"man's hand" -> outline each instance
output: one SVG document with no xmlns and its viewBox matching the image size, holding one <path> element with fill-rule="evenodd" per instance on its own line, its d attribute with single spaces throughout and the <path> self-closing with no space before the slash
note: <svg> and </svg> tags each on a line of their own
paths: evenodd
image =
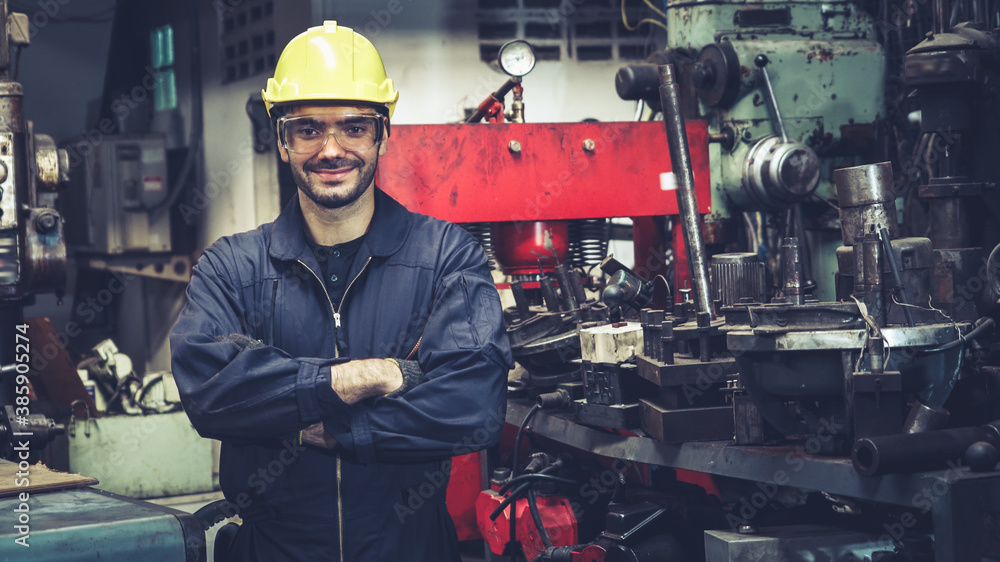
<svg viewBox="0 0 1000 562">
<path fill-rule="evenodd" d="M 302 440 L 303 444 L 329 449 L 333 449 L 337 444 L 337 440 L 327 433 L 322 422 L 319 422 L 303 430 L 302 435 Z"/>
<path fill-rule="evenodd" d="M 370 397 L 386 395 L 400 388 L 403 384 L 403 375 L 400 369 L 395 363 L 382 359 L 362 359 L 331 366 L 331 387 L 344 402 L 351 405 Z"/>
</svg>

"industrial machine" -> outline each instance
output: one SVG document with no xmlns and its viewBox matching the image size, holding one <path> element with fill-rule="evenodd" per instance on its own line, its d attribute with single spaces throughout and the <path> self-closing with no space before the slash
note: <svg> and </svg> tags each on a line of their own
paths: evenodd
<svg viewBox="0 0 1000 562">
<path fill-rule="evenodd" d="M 405 159 L 384 158 L 379 184 L 411 209 L 463 224 L 484 243 L 495 263 L 518 368 L 510 380 L 507 437 L 487 467 L 476 507 L 478 528 L 492 556 L 554 561 L 808 559 L 907 560 L 981 560 L 1000 552 L 988 515 L 1000 506 L 996 323 L 1000 290 L 1000 230 L 990 216 L 1000 213 L 997 127 L 995 11 L 972 2 L 909 4 L 898 12 L 886 4 L 845 2 L 667 2 L 663 15 L 669 29 L 667 50 L 619 71 L 614 82 L 620 96 L 647 108 L 640 123 L 525 124 L 520 77 L 491 95 L 471 116 L 492 123 L 394 127 L 394 138 L 412 149 Z M 605 237 L 584 260 L 574 253 L 574 220 L 603 226 L 610 217 L 633 217 L 634 266 L 607 255 Z M 503 99 L 510 91 L 517 105 L 504 122 Z"/>
<path fill-rule="evenodd" d="M 9 11 L 9 2 L 0 0 L 0 458 L 3 488 L 0 492 L 0 505 L 6 515 L 0 557 L 7 559 L 55 560 L 128 559 L 205 561 L 206 557 L 205 525 L 198 517 L 91 488 L 95 479 L 49 471 L 39 460 L 52 440 L 67 433 L 67 428 L 39 412 L 37 362 L 46 343 L 24 320 L 24 307 L 33 303 L 36 294 L 55 293 L 60 299 L 66 284 L 66 243 L 63 216 L 56 207 L 72 170 L 87 178 L 80 186 L 79 210 L 94 220 L 87 225 L 96 235 L 85 232 L 76 238 L 99 250 L 111 253 L 131 249 L 169 250 L 169 233 L 162 230 L 165 218 L 151 229 L 140 229 L 121 213 L 131 208 L 155 205 L 165 192 L 165 154 L 162 139 L 107 139 L 93 148 L 87 167 L 75 162 L 46 135 L 36 134 L 24 114 L 25 101 L 21 85 L 14 79 L 13 54 L 29 45 L 29 17 Z M 90 452 L 113 471 L 116 457 L 107 458 L 105 449 L 91 448 Z M 130 232 L 152 232 L 141 239 L 120 236 L 116 228 L 123 226 Z M 210 466 L 204 470 L 211 488 Z M 205 462 L 210 465 L 210 454 L 206 451 Z"/>
</svg>

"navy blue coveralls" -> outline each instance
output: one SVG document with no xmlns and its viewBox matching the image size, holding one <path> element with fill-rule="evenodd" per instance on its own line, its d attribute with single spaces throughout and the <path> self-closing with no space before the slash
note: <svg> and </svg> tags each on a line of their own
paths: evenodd
<svg viewBox="0 0 1000 562">
<path fill-rule="evenodd" d="M 186 412 L 201 436 L 222 440 L 221 485 L 227 499 L 239 506 L 244 522 L 235 540 L 233 560 L 458 561 L 455 530 L 445 507 L 445 493 L 450 457 L 489 447 L 499 439 L 505 412 L 506 374 L 513 364 L 500 304 L 481 245 L 458 226 L 410 212 L 376 187 L 376 206 L 371 225 L 355 258 L 341 302 L 332 302 L 319 276 L 320 267 L 305 239 L 301 212 L 295 197 L 276 220 L 257 229 L 217 240 L 200 258 L 187 291 L 188 302 L 171 334 L 173 370 Z M 410 358 L 418 362 L 426 380 L 401 396 L 369 398 L 350 407 L 330 388 L 330 365 L 356 358 Z M 340 445 L 332 451 L 297 444 L 298 430 L 320 421 Z M 221 340 L 235 334 L 259 340 L 254 347 Z"/>
</svg>

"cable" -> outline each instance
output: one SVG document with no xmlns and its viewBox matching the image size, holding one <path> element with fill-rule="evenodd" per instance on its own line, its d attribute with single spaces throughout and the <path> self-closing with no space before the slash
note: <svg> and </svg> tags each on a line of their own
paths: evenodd
<svg viewBox="0 0 1000 562">
<path fill-rule="evenodd" d="M 559 477 L 540 472 L 535 474 L 526 474 L 510 480 L 503 486 L 499 489 L 498 493 L 502 494 L 516 485 L 526 482 L 533 483 L 537 481 L 550 481 L 567 484 L 576 484 L 575 480 Z"/>
<path fill-rule="evenodd" d="M 634 31 L 638 30 L 638 27 L 644 23 L 655 25 L 660 27 L 667 31 L 668 31 L 667 26 L 661 22 L 650 18 L 646 18 L 639 20 L 635 26 L 631 26 L 628 21 L 626 13 L 625 4 L 626 0 L 621 0 L 621 11 L 622 21 L 625 28 L 630 31 Z M 665 17 L 664 13 L 663 17 Z"/>
<path fill-rule="evenodd" d="M 539 411 L 540 406 L 536 403 L 529 411 L 520 425 L 516 435 L 513 456 L 512 465 L 511 480 L 516 479 L 518 475 L 518 467 L 521 439 L 522 435 L 525 429 L 535 414 Z"/>
<path fill-rule="evenodd" d="M 666 13 L 654 5 L 652 4 L 651 0 L 644 0 L 644 2 L 653 12 L 662 17 L 666 20 Z"/>
<path fill-rule="evenodd" d="M 529 510 L 536 528 L 543 543 L 546 548 L 552 548 L 553 545 L 543 524 L 537 505 L 537 500 L 535 491 L 529 487 L 528 493 L 528 500 Z"/>
<path fill-rule="evenodd" d="M 512 463 L 511 480 L 517 477 L 518 466 L 520 447 L 522 434 L 532 418 L 540 410 L 540 405 L 535 404 L 529 411 L 520 425 L 516 435 Z M 516 505 L 511 508 L 509 520 L 510 533 L 509 544 L 511 559 L 514 560 L 516 556 L 515 548 L 517 548 L 516 531 Z M 502 511 L 504 506 L 510 504 L 512 498 L 516 498 L 518 494 L 513 492 L 494 512 L 493 519 Z M 524 490 L 532 484 L 529 482 L 518 488 L 518 493 Z"/>
<path fill-rule="evenodd" d="M 936 348 L 924 349 L 918 351 L 925 354 L 950 350 L 960 346 L 964 346 L 967 342 L 975 339 L 982 335 L 986 330 L 995 326 L 994 320 L 988 317 L 984 317 L 976 321 L 975 327 L 968 333 L 964 335 L 960 335 L 957 339 Z"/>
</svg>

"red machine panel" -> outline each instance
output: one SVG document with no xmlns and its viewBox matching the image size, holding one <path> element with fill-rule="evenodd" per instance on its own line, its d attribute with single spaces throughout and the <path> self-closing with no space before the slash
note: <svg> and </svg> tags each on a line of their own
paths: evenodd
<svg viewBox="0 0 1000 562">
<path fill-rule="evenodd" d="M 661 190 L 660 174 L 672 171 L 666 136 L 661 122 L 601 122 L 593 123 L 565 123 L 393 125 L 388 152 L 379 162 L 377 184 L 410 210 L 454 222 L 494 222 L 667 215 L 678 213 L 675 192 Z M 707 124 L 692 120 L 687 126 L 694 177 L 701 213 L 711 212 Z"/>
</svg>

